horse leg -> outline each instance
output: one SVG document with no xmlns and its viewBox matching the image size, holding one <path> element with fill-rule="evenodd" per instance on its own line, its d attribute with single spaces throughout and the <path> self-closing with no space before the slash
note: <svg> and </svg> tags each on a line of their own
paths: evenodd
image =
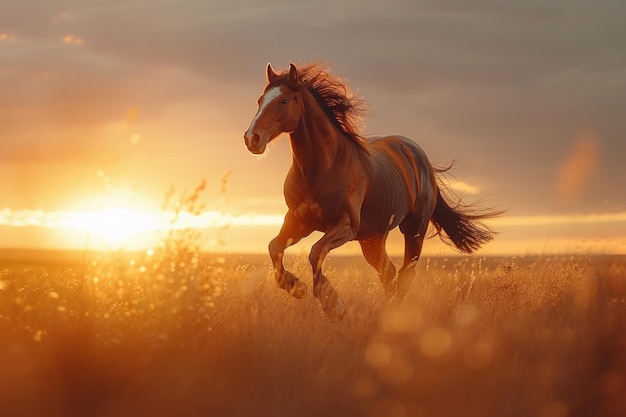
<svg viewBox="0 0 626 417">
<path fill-rule="evenodd" d="M 397 285 L 395 296 L 397 302 L 401 301 L 406 295 L 411 285 L 415 275 L 415 267 L 421 253 L 424 240 L 428 225 L 428 221 L 422 221 L 412 216 L 408 216 L 400 225 L 400 230 L 404 236 L 405 248 L 403 264 L 398 274 Z"/>
<path fill-rule="evenodd" d="M 324 236 L 317 242 L 312 247 L 309 257 L 313 273 L 313 293 L 318 298 L 325 313 L 331 321 L 339 321 L 345 316 L 346 308 L 344 303 L 322 272 L 322 265 L 330 250 L 336 248 L 353 239 L 356 234 L 346 214 L 344 219 L 328 230 Z"/>
<path fill-rule="evenodd" d="M 299 241 L 310 234 L 313 231 L 295 219 L 292 213 L 288 212 L 285 217 L 284 222 L 278 235 L 270 242 L 268 247 L 274 270 L 275 278 L 277 286 L 285 290 L 295 297 L 300 298 L 304 297 L 307 291 L 307 287 L 305 283 L 284 268 L 283 259 L 285 249 Z"/>
<path fill-rule="evenodd" d="M 390 260 L 386 251 L 385 244 L 387 238 L 387 234 L 385 234 L 376 238 L 359 241 L 365 259 L 369 264 L 375 268 L 378 273 L 386 295 L 388 298 L 395 294 L 397 281 L 394 281 L 396 274 L 396 270 L 393 264 Z"/>
</svg>

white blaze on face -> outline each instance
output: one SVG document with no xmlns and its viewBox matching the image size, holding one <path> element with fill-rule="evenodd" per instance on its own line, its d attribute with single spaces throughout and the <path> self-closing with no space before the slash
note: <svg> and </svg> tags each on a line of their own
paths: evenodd
<svg viewBox="0 0 626 417">
<path fill-rule="evenodd" d="M 258 120 L 265 110 L 269 104 L 273 101 L 280 95 L 281 91 L 280 87 L 275 87 L 266 92 L 261 99 L 261 102 L 257 113 L 251 122 L 250 126 L 246 133 L 247 133 L 247 138 L 250 140 L 254 134 L 255 125 Z"/>
</svg>

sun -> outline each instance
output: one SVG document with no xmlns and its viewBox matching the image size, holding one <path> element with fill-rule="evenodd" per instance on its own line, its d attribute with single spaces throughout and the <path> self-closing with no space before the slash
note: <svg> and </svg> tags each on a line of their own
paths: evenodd
<svg viewBox="0 0 626 417">
<path fill-rule="evenodd" d="M 191 213 L 184 211 L 176 212 L 171 210 L 119 207 L 90 211 L 67 211 L 52 213 L 43 213 L 42 225 L 59 229 L 72 230 L 86 233 L 92 246 L 107 249 L 143 249 L 155 246 L 169 231 L 186 229 L 205 230 L 215 230 L 231 226 L 239 226 L 243 227 L 275 225 L 280 223 L 282 216 L 271 215 L 239 214 L 235 215 L 218 210 L 206 210 L 199 213 Z"/>
<path fill-rule="evenodd" d="M 84 230 L 95 237 L 103 239 L 110 246 L 114 248 L 120 247 L 123 242 L 132 237 L 144 233 L 154 231 L 161 229 L 165 226 L 150 213 L 134 211 L 129 209 L 121 208 L 113 208 L 96 212 L 86 213 L 75 213 L 72 217 L 73 227 Z"/>
</svg>

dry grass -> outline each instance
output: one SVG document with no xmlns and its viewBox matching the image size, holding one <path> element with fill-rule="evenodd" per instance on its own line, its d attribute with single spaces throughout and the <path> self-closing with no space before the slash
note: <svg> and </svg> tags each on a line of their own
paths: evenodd
<svg viewBox="0 0 626 417">
<path fill-rule="evenodd" d="M 622 258 L 523 258 L 519 259 L 437 258 L 423 259 L 418 265 L 418 276 L 403 306 L 388 309 L 375 274 L 361 259 L 330 258 L 325 269 L 350 308 L 344 322 L 329 324 L 313 296 L 298 301 L 274 286 L 265 257 L 203 256 L 188 246 L 169 245 L 152 254 L 99 254 L 79 262 L 4 259 L 0 268 L 0 416 L 165 416 L 174 415 L 257 416 L 326 415 L 349 416 L 621 416 L 626 409 L 626 260 Z M 289 268 L 310 282 L 310 273 L 304 256 L 296 256 Z"/>
</svg>

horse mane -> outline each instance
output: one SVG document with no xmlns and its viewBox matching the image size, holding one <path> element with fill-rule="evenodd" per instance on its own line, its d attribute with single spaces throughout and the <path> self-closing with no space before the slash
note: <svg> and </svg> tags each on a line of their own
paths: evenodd
<svg viewBox="0 0 626 417">
<path fill-rule="evenodd" d="M 313 96 L 323 112 L 338 130 L 360 148 L 370 154 L 369 141 L 360 133 L 361 121 L 367 113 L 367 103 L 361 98 L 352 94 L 346 82 L 339 77 L 330 73 L 325 63 L 315 63 L 298 68 L 298 82 L 296 83 L 290 80 L 288 71 L 279 74 L 277 78 L 267 86 L 266 90 L 274 86 L 282 84 L 294 89 L 306 88 Z"/>
</svg>

